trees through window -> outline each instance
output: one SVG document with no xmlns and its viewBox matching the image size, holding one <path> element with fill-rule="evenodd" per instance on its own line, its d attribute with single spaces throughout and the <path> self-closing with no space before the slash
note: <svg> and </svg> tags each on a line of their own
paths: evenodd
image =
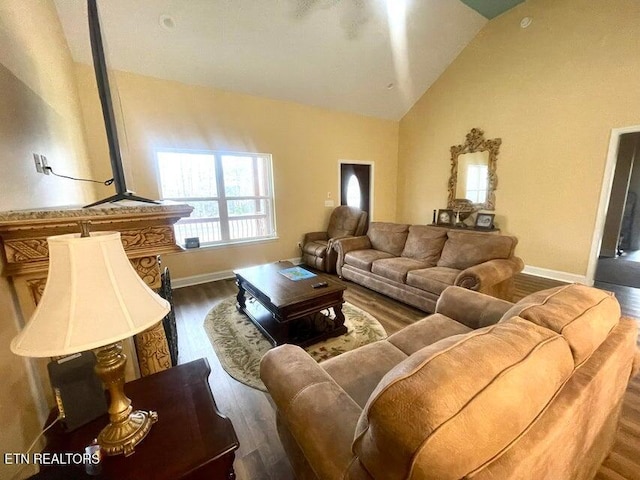
<svg viewBox="0 0 640 480">
<path fill-rule="evenodd" d="M 176 201 L 194 206 L 194 210 L 189 218 L 182 219 L 174 225 L 178 243 L 184 243 L 184 239 L 190 237 L 198 237 L 201 245 L 223 244 L 276 237 L 273 199 L 271 155 L 265 154 L 217 152 L 157 151 L 157 158 L 160 177 L 160 190 L 163 199 Z"/>
</svg>

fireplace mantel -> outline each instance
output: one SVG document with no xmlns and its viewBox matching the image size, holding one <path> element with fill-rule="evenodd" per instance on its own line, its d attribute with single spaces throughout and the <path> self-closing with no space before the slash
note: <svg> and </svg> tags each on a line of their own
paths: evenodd
<svg viewBox="0 0 640 480">
<path fill-rule="evenodd" d="M 115 204 L 106 204 L 90 208 L 72 207 L 58 207 L 49 209 L 0 212 L 0 237 L 2 257 L 2 275 L 12 279 L 23 318 L 27 320 L 33 312 L 43 292 L 48 272 L 48 249 L 46 237 L 79 232 L 78 222 L 89 221 L 91 231 L 119 231 L 127 254 L 135 269 L 148 286 L 157 290 L 161 285 L 161 274 L 158 255 L 182 251 L 176 243 L 173 224 L 181 218 L 189 216 L 192 210 L 192 206 L 170 202 L 162 202 L 158 204 L 144 204 L 137 202 L 122 201 Z M 171 364 L 166 340 L 162 326 L 159 324 L 151 329 L 138 335 L 136 340 L 139 374 L 146 375 L 168 368 Z M 127 375 L 137 376 L 138 372 L 134 370 Z"/>
</svg>

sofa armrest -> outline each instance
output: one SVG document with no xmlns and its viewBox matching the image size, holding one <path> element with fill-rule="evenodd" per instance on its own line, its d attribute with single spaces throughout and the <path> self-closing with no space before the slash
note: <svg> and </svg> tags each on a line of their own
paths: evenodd
<svg viewBox="0 0 640 480">
<path fill-rule="evenodd" d="M 473 329 L 480 328 L 497 323 L 502 317 L 514 304 L 485 294 L 455 286 L 451 286 L 446 288 L 440 296 L 436 304 L 435 313 L 439 313 L 448 317 Z"/>
<path fill-rule="evenodd" d="M 306 233 L 304 236 L 303 245 L 304 245 L 311 242 L 319 240 L 329 240 L 328 233 L 326 232 L 309 232 L 311 233 Z"/>
<path fill-rule="evenodd" d="M 351 447 L 357 422 L 362 411 L 352 398 L 302 348 L 286 344 L 268 351 L 262 359 L 260 366 L 260 374 L 278 409 L 281 420 L 295 439 L 309 464 L 319 479 L 342 479 L 354 459 Z"/>
<path fill-rule="evenodd" d="M 470 267 L 460 272 L 455 281 L 454 285 L 463 287 L 472 290 L 479 290 L 499 283 L 512 277 L 524 269 L 524 263 L 519 257 L 513 257 L 509 259 L 495 259 L 476 265 Z"/>
<path fill-rule="evenodd" d="M 372 247 L 368 236 L 358 236 L 356 237 L 352 237 L 337 239 L 332 243 L 334 249 L 338 255 L 336 266 L 337 274 L 341 277 L 341 270 L 344 263 L 344 259 L 346 254 L 351 251 L 358 250 L 369 249 Z"/>
</svg>

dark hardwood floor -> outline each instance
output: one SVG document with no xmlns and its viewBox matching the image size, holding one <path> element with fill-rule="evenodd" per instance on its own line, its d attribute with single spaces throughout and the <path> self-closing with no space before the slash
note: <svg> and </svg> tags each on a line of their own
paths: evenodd
<svg viewBox="0 0 640 480">
<path fill-rule="evenodd" d="M 236 454 L 235 468 L 238 480 L 286 480 L 295 478 L 276 433 L 274 407 L 269 395 L 241 384 L 229 376 L 222 368 L 202 327 L 202 323 L 209 310 L 222 299 L 236 294 L 237 289 L 233 280 L 222 280 L 210 283 L 176 289 L 173 295 L 175 303 L 179 339 L 180 363 L 203 357 L 207 358 L 211 366 L 210 385 L 220 411 L 231 418 L 241 445 Z M 614 450 L 601 467 L 596 480 L 640 480 L 640 374 L 631 383 L 626 393 L 621 422 Z M 425 316 L 425 313 L 347 281 L 348 287 L 344 297 L 347 301 L 369 312 L 381 322 L 389 335 L 407 325 Z M 621 304 L 624 315 L 640 319 L 640 289 L 597 283 L 597 287 L 614 292 Z M 522 274 L 516 278 L 516 300 L 536 291 L 562 284 L 563 283 Z"/>
</svg>

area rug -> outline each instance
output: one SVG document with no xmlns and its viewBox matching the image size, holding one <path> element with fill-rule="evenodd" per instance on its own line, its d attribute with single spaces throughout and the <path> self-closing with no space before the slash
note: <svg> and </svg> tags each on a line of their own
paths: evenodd
<svg viewBox="0 0 640 480">
<path fill-rule="evenodd" d="M 235 379 L 251 387 L 264 391 L 267 390 L 259 377 L 259 366 L 262 356 L 273 347 L 270 343 L 246 316 L 235 309 L 236 297 L 228 297 L 213 307 L 204 320 L 203 327 L 225 371 Z M 304 349 L 317 361 L 322 361 L 369 343 L 386 338 L 386 332 L 380 323 L 368 313 L 349 303 L 344 303 L 342 310 L 345 316 L 345 324 L 348 330 L 346 334 L 326 340 L 310 346 Z"/>
</svg>

